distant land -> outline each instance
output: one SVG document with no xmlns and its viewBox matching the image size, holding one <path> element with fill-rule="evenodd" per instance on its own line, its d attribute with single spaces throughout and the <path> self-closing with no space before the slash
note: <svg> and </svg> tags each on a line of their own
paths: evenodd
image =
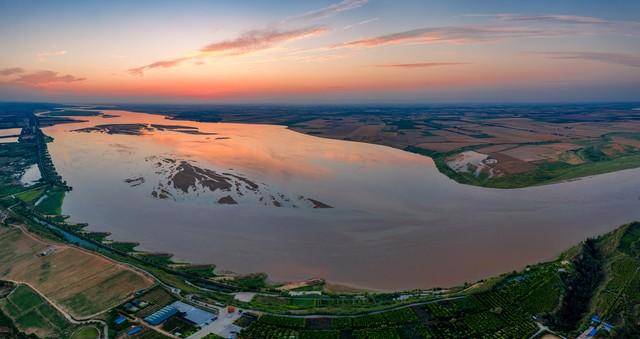
<svg viewBox="0 0 640 339">
<path fill-rule="evenodd" d="M 640 117 L 637 103 L 600 103 L 596 104 L 543 104 L 481 105 L 379 106 L 307 106 L 183 105 L 118 105 L 117 107 L 133 111 L 167 115 L 172 118 L 208 122 L 234 122 L 284 125 L 295 131 L 321 137 L 379 144 L 429 156 L 433 159 L 440 171 L 460 183 L 497 188 L 518 188 L 551 183 L 640 166 Z"/>
</svg>

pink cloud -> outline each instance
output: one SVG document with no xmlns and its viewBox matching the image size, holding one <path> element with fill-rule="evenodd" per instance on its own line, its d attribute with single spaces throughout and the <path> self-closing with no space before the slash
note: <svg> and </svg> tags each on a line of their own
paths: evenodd
<svg viewBox="0 0 640 339">
<path fill-rule="evenodd" d="M 553 59 L 582 60 L 598 61 L 605 63 L 634 67 L 640 67 L 640 55 L 635 55 L 622 53 L 602 52 L 545 52 L 539 53 Z"/>
<path fill-rule="evenodd" d="M 239 37 L 235 39 L 214 43 L 208 45 L 199 50 L 202 52 L 208 53 L 215 52 L 223 52 L 231 54 L 243 54 L 258 50 L 266 49 L 274 46 L 280 43 L 318 35 L 327 32 L 328 28 L 324 26 L 315 26 L 305 28 L 286 31 L 280 31 L 275 29 L 257 30 L 253 30 L 243 34 Z"/>
<path fill-rule="evenodd" d="M 314 36 L 319 35 L 328 31 L 327 26 L 313 26 L 311 27 L 283 31 L 275 29 L 253 30 L 245 33 L 234 39 L 209 44 L 200 49 L 196 55 L 192 56 L 159 61 L 143 66 L 130 69 L 127 71 L 133 75 L 142 75 L 146 71 L 158 68 L 168 68 L 176 66 L 186 61 L 205 57 L 211 54 L 236 55 L 240 55 L 270 48 L 283 43 Z"/>
<path fill-rule="evenodd" d="M 508 38 L 539 37 L 558 36 L 566 33 L 565 31 L 528 28 L 509 27 L 477 26 L 450 26 L 448 27 L 442 27 L 422 28 L 379 36 L 357 40 L 333 46 L 334 48 L 349 47 L 357 48 L 360 47 L 372 47 L 384 45 L 411 43 L 417 44 L 436 43 L 467 43 L 499 40 Z"/>
<path fill-rule="evenodd" d="M 158 68 L 168 68 L 176 66 L 185 61 L 191 59 L 186 57 L 181 57 L 183 58 L 178 58 L 174 59 L 158 61 L 144 66 L 133 68 L 128 70 L 129 73 L 133 75 L 143 75 L 144 71 L 151 69 Z"/>
<path fill-rule="evenodd" d="M 55 83 L 70 83 L 74 82 L 83 81 L 87 78 L 80 78 L 69 74 L 65 75 L 60 74 L 56 72 L 47 70 L 42 70 L 29 73 L 21 74 L 16 78 L 9 81 L 8 83 L 28 86 L 31 87 L 38 87 L 47 85 Z"/>
<path fill-rule="evenodd" d="M 0 75 L 4 76 L 8 76 L 16 74 L 19 74 L 24 72 L 24 69 L 23 69 L 19 67 L 14 67 L 10 68 L 5 68 L 0 70 Z"/>
</svg>

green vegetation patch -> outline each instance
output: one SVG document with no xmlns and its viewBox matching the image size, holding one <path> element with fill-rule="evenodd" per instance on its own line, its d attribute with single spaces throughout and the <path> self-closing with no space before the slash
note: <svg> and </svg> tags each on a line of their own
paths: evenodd
<svg viewBox="0 0 640 339">
<path fill-rule="evenodd" d="M 71 335 L 71 339 L 95 339 L 99 337 L 99 330 L 92 326 L 86 326 L 78 329 Z"/>
<path fill-rule="evenodd" d="M 81 110 L 64 110 L 60 111 L 55 111 L 47 113 L 46 116 L 55 117 L 62 117 L 83 116 L 99 116 L 103 114 L 103 113 L 99 111 Z"/>
<path fill-rule="evenodd" d="M 627 227 L 620 240 L 618 248 L 622 252 L 629 255 L 638 257 L 640 254 L 640 222 L 636 222 L 631 224 Z"/>
<path fill-rule="evenodd" d="M 40 335 L 54 336 L 65 336 L 73 327 L 60 313 L 29 287 L 25 285 L 20 285 L 5 299 L 0 301 L 0 309 L 10 317 L 17 328 L 24 332 L 34 332 Z"/>
<path fill-rule="evenodd" d="M 37 306 L 41 305 L 44 301 L 39 295 L 35 293 L 28 286 L 24 285 L 19 285 L 16 289 L 8 298 L 12 303 L 18 307 L 23 310 L 29 310 Z"/>
<path fill-rule="evenodd" d="M 46 197 L 35 207 L 39 212 L 46 215 L 56 215 L 61 214 L 62 205 L 66 190 L 62 187 L 54 186 L 46 191 Z"/>
<path fill-rule="evenodd" d="M 27 203 L 34 203 L 42 195 L 44 191 L 44 187 L 39 187 L 41 188 L 27 190 L 14 195 L 16 196 L 15 197 Z"/>
</svg>

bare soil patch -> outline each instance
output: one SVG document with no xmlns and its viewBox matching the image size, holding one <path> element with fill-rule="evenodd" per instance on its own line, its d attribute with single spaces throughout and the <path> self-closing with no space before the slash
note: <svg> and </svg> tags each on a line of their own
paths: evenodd
<svg viewBox="0 0 640 339">
<path fill-rule="evenodd" d="M 151 286 L 154 282 L 149 278 L 121 264 L 116 263 L 106 258 L 68 245 L 51 243 L 38 238 L 30 234 L 25 234 L 20 230 L 1 227 L 0 232 L 0 278 L 28 283 L 75 317 L 81 318 L 104 311 L 124 301 L 136 291 Z M 43 256 L 39 255 L 52 246 L 55 250 Z"/>
</svg>

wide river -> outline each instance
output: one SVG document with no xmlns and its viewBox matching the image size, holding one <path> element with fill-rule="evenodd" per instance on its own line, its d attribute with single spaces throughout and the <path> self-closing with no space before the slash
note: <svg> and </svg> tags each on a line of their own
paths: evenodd
<svg viewBox="0 0 640 339">
<path fill-rule="evenodd" d="M 609 231 L 621 224 L 640 218 L 640 168 L 546 186 L 509 190 L 489 189 L 458 184 L 439 172 L 430 158 L 383 146 L 327 139 L 296 133 L 282 126 L 178 121 L 166 119 L 162 116 L 120 111 L 105 111 L 114 117 L 81 117 L 85 122 L 52 126 L 44 131 L 56 139 L 49 147 L 56 168 L 73 189 L 64 199 L 63 210 L 75 222 L 88 222 L 90 230 L 112 232 L 112 239 L 139 242 L 144 250 L 174 253 L 176 259 L 199 263 L 215 263 L 219 269 L 243 273 L 264 271 L 276 282 L 322 276 L 332 282 L 381 290 L 441 287 L 473 281 L 552 258 L 585 238 Z M 276 206 L 257 196 L 233 194 L 238 204 L 220 204 L 209 194 L 193 192 L 187 195 L 172 191 L 174 198 L 160 199 L 151 195 L 159 187 L 167 187 L 158 159 L 183 160 L 202 168 L 241 176 L 261 185 L 260 189 L 288 197 L 309 197 L 334 208 L 313 208 L 306 206 Z M 173 127 L 143 130 L 142 135 L 72 131 L 97 125 L 126 123 L 177 125 L 197 128 L 199 133 L 186 133 Z"/>
</svg>

